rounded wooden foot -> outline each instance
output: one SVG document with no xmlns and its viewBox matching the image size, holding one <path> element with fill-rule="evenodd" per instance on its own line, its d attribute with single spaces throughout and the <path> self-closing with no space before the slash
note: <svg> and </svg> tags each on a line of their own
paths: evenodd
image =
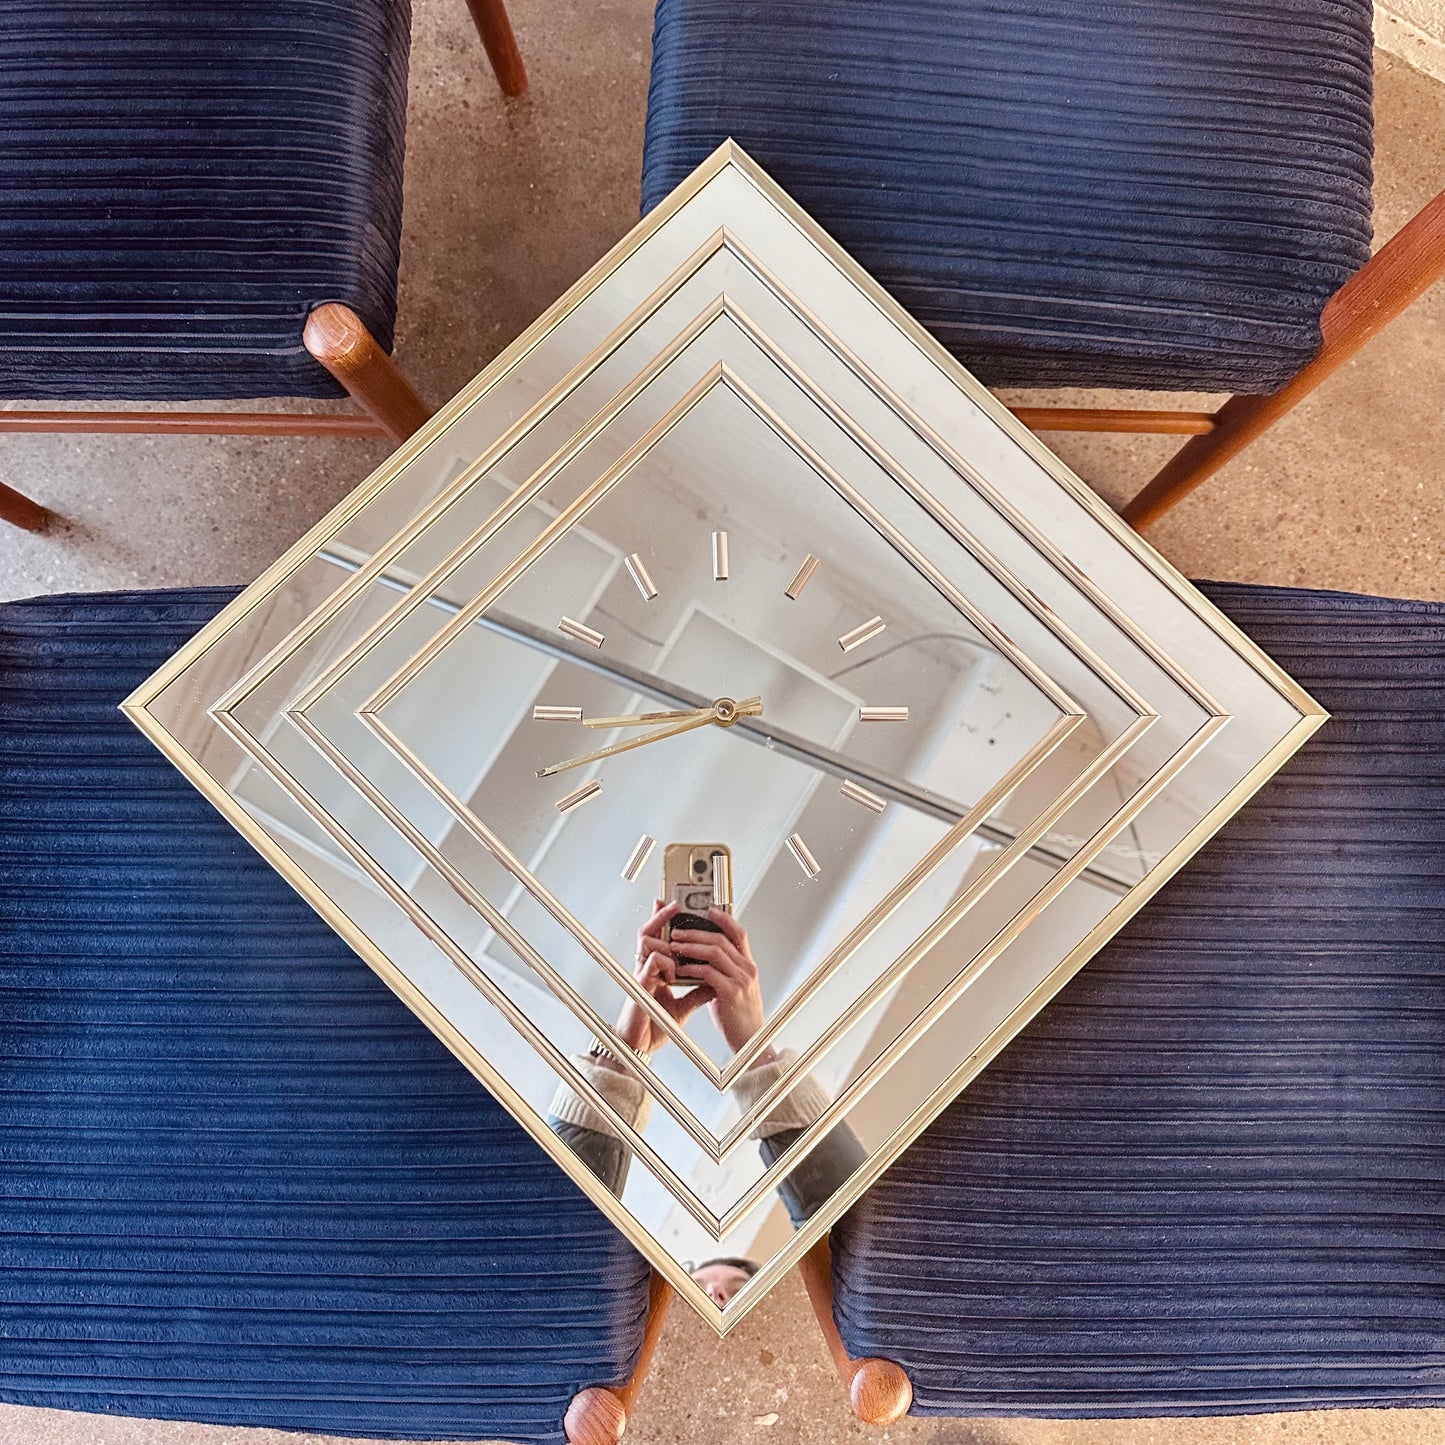
<svg viewBox="0 0 1445 1445">
<path fill-rule="evenodd" d="M 851 1382 L 850 1397 L 853 1410 L 862 1422 L 873 1425 L 884 1425 L 894 1423 L 906 1414 L 912 1402 L 912 1387 L 906 1372 L 894 1362 L 877 1357 L 859 1361 Z"/>
<path fill-rule="evenodd" d="M 627 1411 L 622 1401 L 613 1391 L 600 1387 L 591 1387 L 581 1391 L 571 1402 L 564 1418 L 564 1428 L 567 1440 L 573 1445 L 618 1445 L 627 1427 Z"/>
<path fill-rule="evenodd" d="M 0 520 L 29 531 L 39 532 L 45 530 L 54 519 L 54 514 L 28 497 L 5 484 L 0 482 Z"/>
</svg>

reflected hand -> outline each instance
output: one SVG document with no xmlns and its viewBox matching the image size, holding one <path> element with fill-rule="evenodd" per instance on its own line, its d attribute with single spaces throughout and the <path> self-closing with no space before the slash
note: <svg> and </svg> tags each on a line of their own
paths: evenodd
<svg viewBox="0 0 1445 1445">
<path fill-rule="evenodd" d="M 721 929 L 721 933 L 695 929 L 673 929 L 667 946 L 675 959 L 676 976 L 683 981 L 697 981 L 701 986 L 696 992 L 708 992 L 712 998 L 711 1012 L 717 1026 L 734 1054 L 743 1048 L 763 1026 L 764 1016 L 757 966 L 752 956 L 746 932 L 730 913 L 714 906 L 708 910 L 708 918 Z"/>
<path fill-rule="evenodd" d="M 678 911 L 676 902 L 664 905 L 659 901 L 654 913 L 638 934 L 638 963 L 634 976 L 680 1027 L 699 1008 L 714 1001 L 711 989 L 703 986 L 676 993 L 671 986 L 676 980 L 675 966 L 662 936 L 665 926 Z M 623 1006 L 616 1025 L 618 1036 L 637 1052 L 653 1054 L 667 1042 L 668 1034 L 640 1005 L 629 999 Z"/>
</svg>

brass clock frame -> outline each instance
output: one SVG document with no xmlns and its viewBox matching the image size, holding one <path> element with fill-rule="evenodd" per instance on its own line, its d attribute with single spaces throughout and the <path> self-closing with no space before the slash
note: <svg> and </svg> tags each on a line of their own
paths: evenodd
<svg viewBox="0 0 1445 1445">
<path fill-rule="evenodd" d="M 291 549 L 123 704 L 124 711 L 466 1064 L 720 1334 L 728 1331 L 1065 982 L 1326 719 L 1320 706 L 1157 555 L 905 313 L 734 144 L 727 143 L 426 426 Z M 1297 719 L 1008 1015 L 876 1149 L 832 1201 L 768 1259 L 725 1312 L 717 1309 L 621 1203 L 601 1189 L 567 1147 L 539 1122 L 532 1105 L 313 879 L 167 726 L 159 700 L 230 633 L 255 626 L 261 605 L 296 572 L 325 553 L 346 527 L 482 396 L 499 383 L 614 270 L 725 170 L 741 177 L 796 227 L 1002 434 L 1053 481 L 1290 707 Z M 614 347 L 685 280 L 686 265 L 673 273 L 616 331 L 405 524 L 392 541 L 362 563 L 329 597 L 206 710 L 211 720 L 239 742 L 235 710 L 309 638 L 314 636 L 372 581 L 385 580 L 390 563 L 522 435 L 529 418 L 574 391 L 610 343 Z M 1066 555 L 818 319 L 792 297 L 793 310 L 1003 518 L 1066 580 L 1209 715 L 1179 752 L 1193 758 L 1231 717 Z M 754 1203 L 853 1103 L 843 1096 L 747 1195 Z M 737 238 L 721 229 L 693 255 L 692 271 L 724 244 L 782 296 L 788 291 Z M 942 1015 L 950 1000 L 938 1000 L 875 1062 L 868 1086 Z M 435 923 L 417 915 L 379 870 L 366 870 L 438 946 Z M 292 778 L 289 791 L 333 837 L 339 829 Z M 1056 877 L 1060 890 L 1089 865 L 1092 855 L 1083 847 Z M 548 1040 L 532 1042 L 562 1078 L 571 1065 Z M 303 728 L 306 706 L 326 689 L 314 687 L 287 712 Z M 1020 932 L 1045 905 L 1037 896 L 1016 924 Z M 1152 797 L 1168 781 L 1156 773 L 1140 791 Z M 646 1141 L 633 1136 L 639 1157 L 652 1168 Z M 741 1217 L 743 1203 L 714 1222 L 725 1232 L 727 1219 Z M 706 1223 L 695 1206 L 677 1195 L 693 1216 Z M 966 540 L 954 518 L 954 537 Z"/>
</svg>

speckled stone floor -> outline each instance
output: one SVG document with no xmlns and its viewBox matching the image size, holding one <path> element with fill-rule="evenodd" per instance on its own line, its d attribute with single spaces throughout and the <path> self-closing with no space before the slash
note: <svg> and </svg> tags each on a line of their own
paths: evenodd
<svg viewBox="0 0 1445 1445">
<path fill-rule="evenodd" d="M 512 9 L 534 84 L 528 100 L 505 104 L 493 87 L 461 0 L 416 0 L 398 357 L 424 394 L 437 403 L 452 394 L 636 220 L 651 0 L 513 0 Z M 1445 291 L 1441 285 L 1252 449 L 1156 526 L 1150 537 L 1187 575 L 1445 597 Z M 247 581 L 369 472 L 387 452 L 383 443 L 207 438 L 9 437 L 0 442 L 0 474 L 70 518 L 68 528 L 42 538 L 0 531 L 0 598 L 79 588 Z M 1445 1441 L 1445 1410 L 1308 1413 L 1191 1421 L 908 1421 L 884 1431 L 865 1430 L 848 1415 L 799 1286 L 788 1282 L 721 1344 L 684 1307 L 675 1310 L 628 1439 L 638 1445 L 877 1441 L 980 1445 L 1439 1445 Z M 1384 56 L 1379 57 L 1377 231 L 1387 237 L 1445 181 L 1445 88 Z M 0 1408 L 0 1440 L 19 1445 L 328 1445 L 320 1437 Z M 1131 493 L 1169 451 L 1167 439 L 1060 437 L 1057 450 L 1112 502 Z"/>
</svg>

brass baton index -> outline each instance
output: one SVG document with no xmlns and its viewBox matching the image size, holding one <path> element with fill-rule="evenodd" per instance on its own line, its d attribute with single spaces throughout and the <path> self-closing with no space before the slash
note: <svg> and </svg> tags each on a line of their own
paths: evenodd
<svg viewBox="0 0 1445 1445">
<path fill-rule="evenodd" d="M 646 864 L 656 845 L 656 839 L 645 833 L 640 837 L 621 872 L 622 879 L 630 883 L 635 882 Z"/>
<path fill-rule="evenodd" d="M 556 807 L 559 813 L 565 814 L 598 796 L 602 790 L 602 784 L 599 780 L 593 779 L 583 784 L 557 801 Z"/>
<path fill-rule="evenodd" d="M 733 899 L 730 854 L 723 852 L 714 852 L 711 856 L 713 875 L 713 906 L 730 911 Z"/>
<path fill-rule="evenodd" d="M 645 601 L 655 600 L 659 593 L 640 555 L 635 552 L 625 557 L 625 565 L 630 577 Z"/>
<path fill-rule="evenodd" d="M 803 872 L 811 879 L 819 876 L 822 869 L 800 835 L 795 831 L 786 840 L 786 846 Z"/>
<path fill-rule="evenodd" d="M 785 590 L 785 596 L 791 600 L 797 600 L 817 569 L 820 564 L 820 559 L 809 552 L 799 567 L 791 582 Z"/>
<path fill-rule="evenodd" d="M 874 617 L 838 637 L 838 643 L 843 652 L 848 652 L 882 634 L 886 626 L 880 615 Z"/>
<path fill-rule="evenodd" d="M 600 649 L 605 641 L 604 634 L 576 620 L 564 615 L 558 624 L 558 630 L 578 642 Z"/>
<path fill-rule="evenodd" d="M 840 786 L 841 795 L 876 813 L 882 813 L 887 807 L 886 800 L 851 779 L 845 779 Z"/>
</svg>

